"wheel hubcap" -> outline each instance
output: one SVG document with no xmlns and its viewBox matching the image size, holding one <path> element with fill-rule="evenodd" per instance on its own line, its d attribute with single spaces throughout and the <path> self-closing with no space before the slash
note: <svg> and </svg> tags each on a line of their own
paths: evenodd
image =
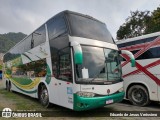
<svg viewBox="0 0 160 120">
<path fill-rule="evenodd" d="M 144 97 L 144 93 L 143 90 L 139 89 L 135 89 L 134 91 L 133 89 L 132 96 L 133 100 L 137 102 L 139 102 L 143 101 Z"/>
<path fill-rule="evenodd" d="M 41 97 L 42 102 L 45 103 L 48 101 L 48 92 L 45 88 L 42 92 Z"/>
</svg>

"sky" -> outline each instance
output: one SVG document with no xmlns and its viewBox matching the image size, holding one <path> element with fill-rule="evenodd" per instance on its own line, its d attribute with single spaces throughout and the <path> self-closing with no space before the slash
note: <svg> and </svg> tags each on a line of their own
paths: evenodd
<svg viewBox="0 0 160 120">
<path fill-rule="evenodd" d="M 116 33 L 120 26 L 124 23 L 125 23 L 125 19 L 129 16 L 130 16 L 130 11 L 134 11 L 138 10 L 143 11 L 147 10 L 152 11 L 156 9 L 156 8 L 160 6 L 160 0 L 0 0 L 0 34 L 11 32 L 22 32 L 26 34 L 29 34 L 50 18 L 56 14 L 64 10 L 69 10 L 89 15 L 105 23 L 106 24 L 108 29 L 111 33 L 114 39 L 115 37 L 116 39 Z"/>
</svg>

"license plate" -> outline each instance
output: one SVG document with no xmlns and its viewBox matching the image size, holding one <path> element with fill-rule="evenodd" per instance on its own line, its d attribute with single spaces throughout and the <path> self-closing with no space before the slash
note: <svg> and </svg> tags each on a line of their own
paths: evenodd
<svg viewBox="0 0 160 120">
<path fill-rule="evenodd" d="M 113 99 L 109 100 L 108 101 L 107 99 L 106 104 L 109 104 L 113 103 Z"/>
</svg>

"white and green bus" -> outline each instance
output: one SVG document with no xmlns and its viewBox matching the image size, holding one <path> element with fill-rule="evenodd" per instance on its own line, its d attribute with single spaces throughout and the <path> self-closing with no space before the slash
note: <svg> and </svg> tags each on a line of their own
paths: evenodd
<svg viewBox="0 0 160 120">
<path fill-rule="evenodd" d="M 5 74 L 3 78 L 4 84 L 8 91 L 14 91 L 36 98 L 38 98 L 43 106 L 48 107 L 50 103 L 55 104 L 78 111 L 87 110 L 104 106 L 108 104 L 119 102 L 123 99 L 124 95 L 123 86 L 123 82 L 120 63 L 118 49 L 105 24 L 94 18 L 89 16 L 69 11 L 63 11 L 50 19 L 45 23 L 17 44 L 12 48 L 5 54 L 3 59 L 4 65 L 4 72 Z M 128 52 L 122 51 L 126 53 Z"/>
</svg>

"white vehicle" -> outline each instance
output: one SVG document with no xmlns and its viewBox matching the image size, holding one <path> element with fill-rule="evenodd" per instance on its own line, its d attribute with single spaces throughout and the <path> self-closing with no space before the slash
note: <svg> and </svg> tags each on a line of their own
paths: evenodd
<svg viewBox="0 0 160 120">
<path fill-rule="evenodd" d="M 149 34 L 133 38 L 118 41 L 117 44 L 120 50 L 127 50 L 133 53 L 136 61 L 136 67 L 132 68 L 128 65 L 129 60 L 128 59 L 124 54 L 123 58 L 124 56 L 124 60 L 122 63 L 122 67 L 124 82 L 125 97 L 131 101 L 134 105 L 143 106 L 147 105 L 152 101 L 160 101 L 160 32 L 156 32 L 156 33 Z"/>
<path fill-rule="evenodd" d="M 123 86 L 123 82 L 121 74 L 121 71 L 118 48 L 107 29 L 105 24 L 89 16 L 69 11 L 63 11 L 53 17 L 32 33 L 17 44 L 7 52 L 4 56 L 4 71 L 5 75 L 3 79 L 6 89 L 16 91 L 29 96 L 40 99 L 42 106 L 48 107 L 49 103 L 53 103 L 68 108 L 78 111 L 87 110 L 104 106 L 110 104 L 114 103 L 119 102 L 123 99 L 124 95 Z M 134 56 L 124 50 L 120 52 L 128 54 L 132 57 Z"/>
</svg>

